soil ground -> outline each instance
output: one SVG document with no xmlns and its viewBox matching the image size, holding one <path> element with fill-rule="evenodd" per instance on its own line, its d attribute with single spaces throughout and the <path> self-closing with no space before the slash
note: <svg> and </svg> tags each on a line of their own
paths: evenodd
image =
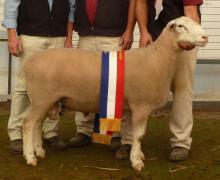
<svg viewBox="0 0 220 180">
<path fill-rule="evenodd" d="M 17 180 L 21 179 L 36 180 L 45 180 L 49 179 L 54 180 L 58 179 L 67 180 L 146 180 L 186 180 L 190 179 L 195 180 L 220 180 L 220 111 L 194 111 L 194 126 L 192 134 L 193 140 L 192 147 L 189 160 L 179 163 L 173 163 L 168 161 L 168 156 L 170 151 L 169 140 L 171 136 L 168 125 L 168 112 L 159 112 L 155 113 L 150 117 L 146 135 L 143 141 L 142 147 L 147 159 L 145 161 L 145 170 L 139 173 L 132 169 L 129 161 L 120 161 L 115 159 L 114 154 L 109 150 L 108 146 L 95 144 L 91 144 L 85 147 L 79 148 L 70 148 L 62 152 L 54 151 L 46 147 L 47 155 L 46 159 L 39 160 L 38 166 L 34 168 L 26 166 L 25 161 L 22 156 L 18 156 L 12 155 L 9 151 L 9 141 L 6 128 L 9 115 L 9 103 L 0 104 L 0 180 Z M 75 128 L 73 118 L 73 113 L 67 112 L 61 117 L 60 128 L 60 135 L 66 142 L 75 134 Z M 107 170 L 99 168 L 113 168 Z"/>
</svg>

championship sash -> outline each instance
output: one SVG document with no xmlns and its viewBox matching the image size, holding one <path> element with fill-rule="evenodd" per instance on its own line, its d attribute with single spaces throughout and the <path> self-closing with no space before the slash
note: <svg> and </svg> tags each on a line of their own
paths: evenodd
<svg viewBox="0 0 220 180">
<path fill-rule="evenodd" d="M 115 52 L 102 52 L 102 62 L 101 79 L 100 98 L 99 115 L 96 115 L 94 126 L 94 132 L 92 138 L 93 142 L 105 144 L 110 144 L 111 138 L 113 131 L 120 131 L 121 121 L 123 113 L 123 109 L 124 87 L 124 51 Z"/>
</svg>

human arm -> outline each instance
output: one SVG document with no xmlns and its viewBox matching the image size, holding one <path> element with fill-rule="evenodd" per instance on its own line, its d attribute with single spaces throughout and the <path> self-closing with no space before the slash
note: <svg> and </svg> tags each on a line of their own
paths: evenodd
<svg viewBox="0 0 220 180">
<path fill-rule="evenodd" d="M 200 18 L 198 10 L 198 6 L 203 3 L 203 0 L 183 0 L 184 8 L 184 15 L 189 17 L 195 21 L 195 22 L 200 23 Z"/>
<path fill-rule="evenodd" d="M 125 51 L 126 50 L 127 50 L 131 48 L 133 40 L 133 34 L 135 23 L 135 0 L 129 0 L 128 18 L 127 25 L 125 32 L 123 34 L 120 39 L 120 43 L 119 43 Z"/>
<path fill-rule="evenodd" d="M 139 26 L 140 34 L 139 47 L 144 47 L 148 45 L 148 44 L 152 42 L 152 38 L 149 32 L 148 31 L 147 27 L 148 21 L 148 16 L 147 18 L 148 10 L 147 1 L 145 0 L 136 0 L 136 15 L 138 26 Z"/>
<path fill-rule="evenodd" d="M 20 0 L 5 0 L 4 5 L 4 19 L 2 24 L 6 29 L 7 27 L 8 39 L 8 49 L 10 54 L 17 56 L 22 52 L 22 48 L 20 39 L 17 36 L 16 27 L 17 29 L 18 6 L 19 8 L 20 2 Z"/>
<path fill-rule="evenodd" d="M 65 41 L 64 47 L 68 48 L 72 48 L 73 44 L 72 46 L 72 37 L 74 26 L 74 22 L 75 6 L 75 0 L 69 0 L 70 8 L 68 21 L 67 26 L 66 40 Z"/>
<path fill-rule="evenodd" d="M 72 36 L 74 27 L 74 23 L 69 21 L 67 24 L 67 31 L 64 47 L 67 48 L 72 48 L 73 44 L 72 43 Z"/>
</svg>

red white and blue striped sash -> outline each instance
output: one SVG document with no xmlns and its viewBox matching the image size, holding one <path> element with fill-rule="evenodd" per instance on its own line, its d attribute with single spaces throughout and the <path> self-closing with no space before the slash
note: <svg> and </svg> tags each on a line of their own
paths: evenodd
<svg viewBox="0 0 220 180">
<path fill-rule="evenodd" d="M 112 135 L 112 131 L 120 131 L 121 121 L 123 108 L 124 88 L 124 51 L 121 51 L 117 52 L 103 52 L 102 55 L 102 63 L 101 78 L 100 99 L 100 103 L 99 122 L 96 118 L 94 129 L 95 133 L 98 133 L 103 135 L 107 135 L 111 136 Z"/>
</svg>

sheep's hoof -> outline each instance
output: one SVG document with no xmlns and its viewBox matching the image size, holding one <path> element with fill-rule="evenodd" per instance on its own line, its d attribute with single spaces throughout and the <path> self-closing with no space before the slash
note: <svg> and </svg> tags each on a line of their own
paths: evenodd
<svg viewBox="0 0 220 180">
<path fill-rule="evenodd" d="M 143 162 L 145 160 L 145 156 L 143 152 L 141 150 L 140 155 L 140 157 Z"/>
<path fill-rule="evenodd" d="M 36 156 L 43 159 L 44 158 L 46 157 L 46 153 L 44 149 L 42 148 L 38 149 L 36 151 Z"/>
<path fill-rule="evenodd" d="M 132 164 L 132 166 L 135 170 L 140 171 L 144 170 L 144 163 L 141 161 L 138 162 L 134 164 Z"/>
<path fill-rule="evenodd" d="M 35 156 L 33 156 L 29 157 L 31 156 L 27 157 L 27 165 L 29 166 L 33 166 L 33 167 L 37 166 L 37 160 Z"/>
</svg>

